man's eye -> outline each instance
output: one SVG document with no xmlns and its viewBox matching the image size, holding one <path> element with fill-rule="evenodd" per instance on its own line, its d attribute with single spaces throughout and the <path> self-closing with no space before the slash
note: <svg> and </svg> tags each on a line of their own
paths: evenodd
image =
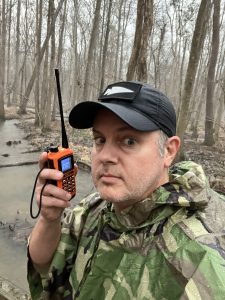
<svg viewBox="0 0 225 300">
<path fill-rule="evenodd" d="M 94 137 L 94 142 L 96 145 L 100 145 L 104 144 L 105 140 L 104 138 L 100 137 Z"/>
<path fill-rule="evenodd" d="M 124 140 L 124 144 L 128 146 L 131 146 L 136 144 L 136 140 L 132 138 L 125 138 Z"/>
</svg>

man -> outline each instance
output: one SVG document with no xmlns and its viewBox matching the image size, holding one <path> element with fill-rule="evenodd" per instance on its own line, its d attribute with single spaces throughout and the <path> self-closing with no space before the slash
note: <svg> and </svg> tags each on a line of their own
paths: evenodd
<svg viewBox="0 0 225 300">
<path fill-rule="evenodd" d="M 225 198 L 211 190 L 201 167 L 193 162 L 183 162 L 170 167 L 179 148 L 180 141 L 176 134 L 176 116 L 172 104 L 165 95 L 148 85 L 137 82 L 122 82 L 109 85 L 99 98 L 99 102 L 83 102 L 74 107 L 70 114 L 69 121 L 74 128 L 92 128 L 93 134 L 92 169 L 93 181 L 98 192 L 89 196 L 73 209 L 67 209 L 64 218 L 61 217 L 64 209 L 70 206 L 70 195 L 65 191 L 49 184 L 44 188 L 42 203 L 41 215 L 30 237 L 29 246 L 28 280 L 33 299 L 77 299 L 94 300 L 113 299 L 117 300 L 130 299 L 225 299 L 225 220 L 224 216 L 225 206 Z M 46 180 L 56 180 L 62 178 L 62 172 L 45 168 L 41 173 L 38 187 L 36 192 L 39 203 L 40 192 Z M 39 166 L 44 166 L 48 155 L 43 152 Z"/>
</svg>

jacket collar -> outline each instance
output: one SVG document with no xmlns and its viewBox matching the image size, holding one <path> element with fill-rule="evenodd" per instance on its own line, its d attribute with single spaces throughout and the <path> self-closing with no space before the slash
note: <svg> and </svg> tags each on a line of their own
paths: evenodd
<svg viewBox="0 0 225 300">
<path fill-rule="evenodd" d="M 195 163 L 191 162 L 182 162 L 175 165 L 170 171 L 170 182 L 159 187 L 147 198 L 119 212 L 115 212 L 112 204 L 108 204 L 105 217 L 112 227 L 120 231 L 124 231 L 141 228 L 146 226 L 157 223 L 173 214 L 176 211 L 181 208 L 187 208 L 192 211 L 199 210 L 203 210 L 207 205 L 211 195 L 209 185 L 205 175 L 201 167 Z"/>
</svg>

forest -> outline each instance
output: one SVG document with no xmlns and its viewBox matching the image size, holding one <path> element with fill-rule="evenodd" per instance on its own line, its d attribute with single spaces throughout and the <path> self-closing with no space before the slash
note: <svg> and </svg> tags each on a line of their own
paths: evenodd
<svg viewBox="0 0 225 300">
<path fill-rule="evenodd" d="M 71 148 L 74 150 L 74 159 L 79 167 L 78 186 L 82 192 L 76 196 L 81 199 L 92 192 L 94 188 L 91 179 L 91 158 L 92 139 L 89 131 L 72 129 L 68 124 L 67 117 L 73 106 L 80 102 L 90 100 L 97 101 L 99 95 L 108 84 L 126 80 L 136 80 L 148 83 L 165 93 L 175 106 L 177 117 L 177 135 L 181 137 L 182 146 L 176 160 L 192 160 L 202 165 L 211 186 L 217 193 L 225 194 L 225 0 L 0 0 L 0 138 L 1 142 L 0 161 L 1 180 L 0 223 L 0 246 L 1 250 L 0 269 L 0 300 L 3 288 L 7 286 L 7 293 L 14 292 L 18 294 L 18 286 L 25 287 L 28 291 L 26 275 L 27 248 L 22 252 L 17 244 L 22 243 L 26 244 L 33 225 L 30 221 L 28 204 L 36 177 L 40 153 L 51 143 L 61 145 L 61 133 L 57 93 L 54 70 L 59 69 L 65 122 Z M 16 288 L 10 290 L 7 278 L 16 283 Z M 30 299 L 27 294 L 14 299 Z"/>
<path fill-rule="evenodd" d="M 58 110 L 54 74 L 54 69 L 59 67 L 65 113 L 69 112 L 73 105 L 81 101 L 95 100 L 107 84 L 118 81 L 129 80 L 138 80 L 147 82 L 167 94 L 175 106 L 177 113 L 178 135 L 183 139 L 186 132 L 191 132 L 193 138 L 200 139 L 205 145 L 213 146 L 224 136 L 225 72 L 225 17 L 224 0 L 130 0 L 92 0 L 1 0 L 0 47 L 0 119 L 4 120 L 6 107 L 16 107 L 19 116 L 26 114 L 28 108 L 32 108 L 35 113 L 34 124 L 44 132 L 49 130 Z"/>
</svg>

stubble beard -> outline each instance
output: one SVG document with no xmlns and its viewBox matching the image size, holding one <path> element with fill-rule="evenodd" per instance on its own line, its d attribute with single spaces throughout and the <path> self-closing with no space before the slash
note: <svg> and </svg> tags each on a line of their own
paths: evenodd
<svg viewBox="0 0 225 300">
<path fill-rule="evenodd" d="M 117 187 L 113 188 L 113 186 L 110 186 L 98 184 L 98 180 L 93 178 L 94 184 L 96 188 L 99 193 L 101 198 L 108 202 L 116 204 L 120 204 L 123 207 L 127 207 L 143 200 L 149 196 L 159 185 L 159 181 L 158 177 L 154 176 L 154 178 L 152 178 L 148 176 L 142 176 L 140 181 L 139 182 L 137 178 L 135 182 L 139 184 L 134 184 L 129 186 L 125 185 L 125 183 L 123 187 Z"/>
</svg>

